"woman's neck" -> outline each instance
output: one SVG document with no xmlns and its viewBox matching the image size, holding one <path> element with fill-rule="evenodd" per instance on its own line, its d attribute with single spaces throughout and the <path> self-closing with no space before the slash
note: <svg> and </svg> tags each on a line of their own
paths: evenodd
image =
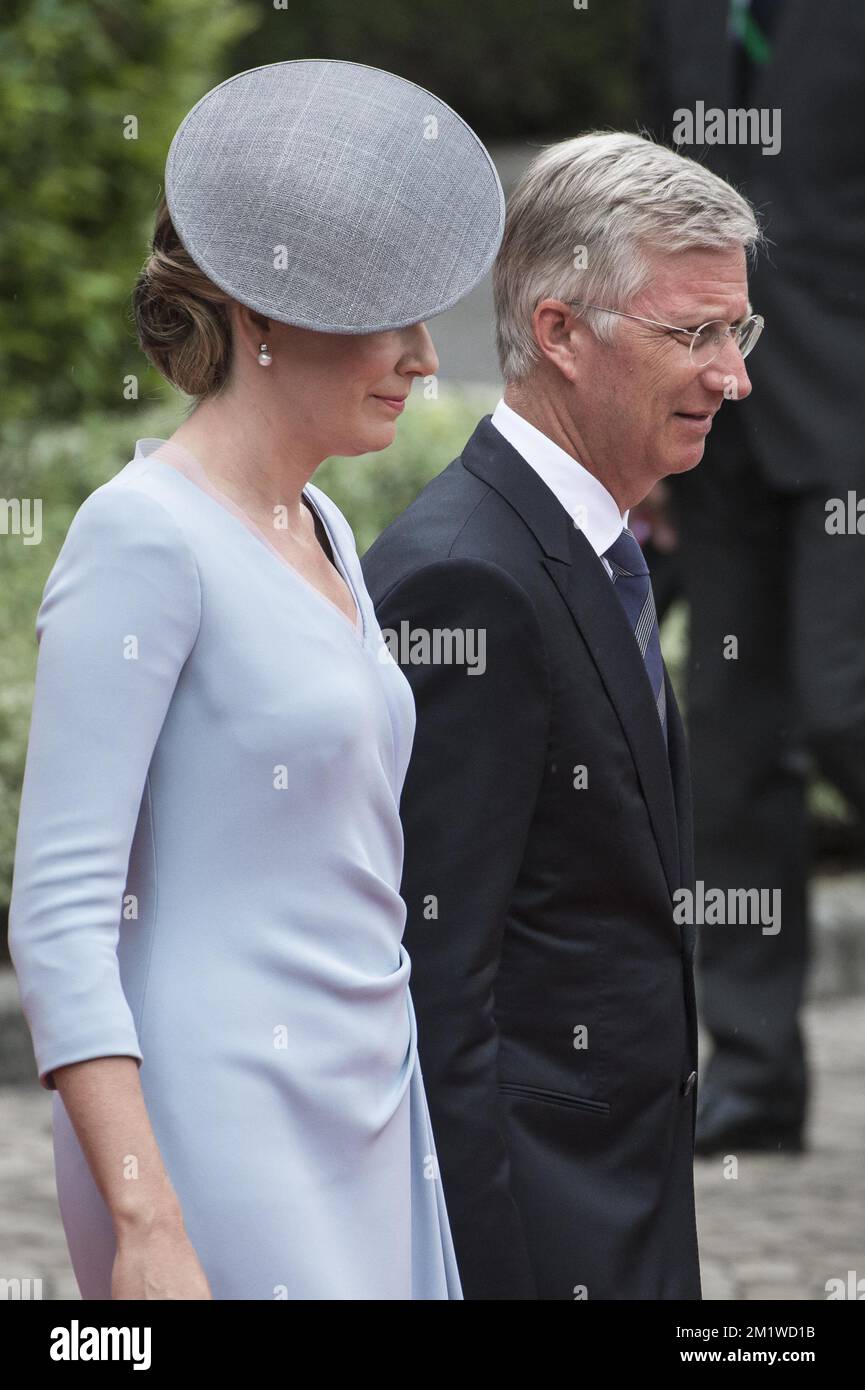
<svg viewBox="0 0 865 1390">
<path fill-rule="evenodd" d="M 307 534 L 310 525 L 301 498 L 303 489 L 322 460 L 311 452 L 305 454 L 297 448 L 296 436 L 290 435 L 291 445 L 286 444 L 285 434 L 276 431 L 270 422 L 236 411 L 229 400 L 204 401 L 173 434 L 169 440 L 192 455 L 211 483 L 251 517 L 272 526 L 276 508 L 284 508 L 288 529 L 299 534 Z"/>
</svg>

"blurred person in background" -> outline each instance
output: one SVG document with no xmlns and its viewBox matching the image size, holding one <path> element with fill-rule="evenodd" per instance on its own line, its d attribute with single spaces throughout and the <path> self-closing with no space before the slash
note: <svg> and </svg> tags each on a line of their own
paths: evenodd
<svg viewBox="0 0 865 1390">
<path fill-rule="evenodd" d="M 846 0 L 825 0 L 818 8 L 804 0 L 645 0 L 641 41 L 644 120 L 655 137 L 669 140 L 744 191 L 761 216 L 770 247 L 751 277 L 751 294 L 768 324 L 753 364 L 753 393 L 740 410 L 723 411 L 710 435 L 702 467 L 666 481 L 647 513 L 659 542 L 651 557 L 664 581 L 658 607 L 681 586 L 690 608 L 687 715 L 694 786 L 696 873 L 709 887 L 781 889 L 781 930 L 770 935 L 743 925 L 704 926 L 697 962 L 702 1017 L 715 1046 L 700 1086 L 697 1152 L 724 1152 L 729 1148 L 795 1152 L 803 1147 L 809 1085 L 800 1016 L 808 957 L 806 890 L 808 859 L 806 800 L 810 753 L 859 815 L 865 815 L 865 535 L 830 524 L 827 505 L 865 494 L 865 179 L 860 113 L 865 103 L 865 9 Z M 777 145 L 737 139 L 729 122 L 703 143 L 700 116 L 715 111 L 756 111 Z M 694 144 L 678 143 L 688 131 L 681 113 L 694 113 Z"/>
</svg>

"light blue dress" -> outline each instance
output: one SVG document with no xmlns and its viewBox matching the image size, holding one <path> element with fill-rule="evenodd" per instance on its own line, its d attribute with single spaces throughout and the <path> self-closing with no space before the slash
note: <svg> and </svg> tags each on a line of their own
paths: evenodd
<svg viewBox="0 0 865 1390">
<path fill-rule="evenodd" d="M 305 488 L 359 609 L 356 626 L 298 572 L 244 512 L 211 484 L 198 459 L 174 443 L 144 438 L 130 463 L 79 507 L 46 585 L 35 625 L 40 646 L 19 824 L 10 919 L 10 944 L 43 1087 L 53 1090 L 55 1163 L 61 1213 L 82 1297 L 108 1299 L 115 1246 L 111 1223 L 50 1072 L 62 1064 L 108 1055 L 135 1056 L 149 1116 L 192 1241 L 216 1299 L 458 1299 L 462 1297 L 418 1057 L 400 887 L 403 847 L 398 805 L 414 734 L 414 703 L 409 685 L 383 642 L 348 525 L 336 505 L 311 483 Z"/>
</svg>

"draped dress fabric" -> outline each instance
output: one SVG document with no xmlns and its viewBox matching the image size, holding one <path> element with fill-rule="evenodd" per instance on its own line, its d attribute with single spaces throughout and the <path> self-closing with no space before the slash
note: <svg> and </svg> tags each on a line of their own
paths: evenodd
<svg viewBox="0 0 865 1390">
<path fill-rule="evenodd" d="M 108 1299 L 115 1246 L 112 1225 L 51 1074 L 54 1067 L 107 1054 L 136 1057 L 148 1113 L 190 1236 L 216 1299 L 458 1299 L 462 1297 L 419 1062 L 400 886 L 404 842 L 397 810 L 416 725 L 411 689 L 382 639 L 348 524 L 332 500 L 310 483 L 303 494 L 323 525 L 358 612 L 355 623 L 299 573 L 253 521 L 211 482 L 200 461 L 177 443 L 144 438 L 129 463 L 79 507 L 47 582 L 36 621 L 39 655 L 13 877 L 9 940 L 42 1085 L 53 1092 L 54 1149 L 60 1209 L 82 1297 Z M 135 1182 L 135 1154 L 124 1155 L 125 1175 Z"/>
</svg>

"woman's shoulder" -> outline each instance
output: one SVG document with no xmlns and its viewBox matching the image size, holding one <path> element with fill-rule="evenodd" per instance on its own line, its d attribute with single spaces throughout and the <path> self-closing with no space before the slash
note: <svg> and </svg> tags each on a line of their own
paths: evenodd
<svg viewBox="0 0 865 1390">
<path fill-rule="evenodd" d="M 116 594 L 131 590 L 147 591 L 156 602 L 189 601 L 200 605 L 200 584 L 197 561 L 184 529 L 157 491 L 143 485 L 143 480 L 127 466 L 87 496 L 74 514 L 44 587 L 40 618 L 50 611 L 56 601 L 77 589 L 98 592 L 100 587 Z"/>
<path fill-rule="evenodd" d="M 73 516 L 67 531 L 65 544 L 95 542 L 103 553 L 140 550 L 153 547 L 191 553 L 188 537 L 169 498 L 154 485 L 151 475 L 137 471 L 131 463 L 84 498 Z"/>
</svg>

